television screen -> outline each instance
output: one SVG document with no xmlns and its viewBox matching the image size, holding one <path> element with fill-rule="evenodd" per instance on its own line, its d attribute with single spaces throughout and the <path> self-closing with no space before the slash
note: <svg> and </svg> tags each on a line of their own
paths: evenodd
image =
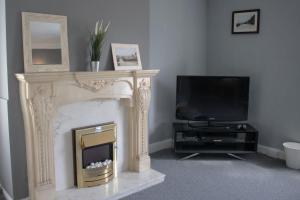
<svg viewBox="0 0 300 200">
<path fill-rule="evenodd" d="M 176 119 L 195 121 L 243 121 L 247 120 L 248 116 L 249 83 L 249 77 L 235 77 L 189 76 L 178 76 L 177 79 L 176 111 Z"/>
</svg>

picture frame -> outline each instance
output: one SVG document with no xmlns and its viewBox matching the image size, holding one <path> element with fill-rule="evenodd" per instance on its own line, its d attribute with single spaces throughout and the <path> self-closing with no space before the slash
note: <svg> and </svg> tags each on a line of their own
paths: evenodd
<svg viewBox="0 0 300 200">
<path fill-rule="evenodd" d="M 141 70 L 142 68 L 141 60 L 140 56 L 139 45 L 137 44 L 126 44 L 112 43 L 111 46 L 114 65 L 115 70 Z"/>
<path fill-rule="evenodd" d="M 249 10 L 245 10 L 233 11 L 232 16 L 232 34 L 258 34 L 260 30 L 260 9 L 253 9 Z"/>
<path fill-rule="evenodd" d="M 25 73 L 55 72 L 61 72 L 70 71 L 69 62 L 68 36 L 67 27 L 67 17 L 65 16 L 47 14 L 26 12 L 22 12 L 22 21 L 23 43 L 23 48 Z"/>
</svg>

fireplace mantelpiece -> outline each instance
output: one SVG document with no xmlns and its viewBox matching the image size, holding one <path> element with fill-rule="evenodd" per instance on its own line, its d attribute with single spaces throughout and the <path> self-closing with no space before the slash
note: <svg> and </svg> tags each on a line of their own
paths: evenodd
<svg viewBox="0 0 300 200">
<path fill-rule="evenodd" d="M 150 158 L 148 154 L 148 111 L 151 94 L 151 78 L 157 74 L 160 70 L 140 70 L 138 71 L 117 71 L 89 72 L 69 72 L 47 73 L 21 74 L 16 75 L 20 83 L 20 93 L 26 136 L 27 164 L 28 173 L 29 191 L 31 200 L 40 200 L 55 199 L 56 192 L 55 187 L 55 178 L 53 134 L 53 127 L 52 123 L 55 112 L 57 108 L 63 105 L 81 101 L 86 101 L 96 99 L 120 99 L 124 100 L 125 104 L 130 107 L 130 113 L 129 122 L 130 126 L 129 139 L 129 171 L 141 172 L 150 169 Z"/>
</svg>

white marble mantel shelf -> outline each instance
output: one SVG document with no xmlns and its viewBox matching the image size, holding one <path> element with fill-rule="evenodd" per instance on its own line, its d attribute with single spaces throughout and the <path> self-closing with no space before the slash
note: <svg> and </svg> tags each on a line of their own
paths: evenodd
<svg viewBox="0 0 300 200">
<path fill-rule="evenodd" d="M 125 100 L 124 105 L 129 107 L 129 117 L 127 118 L 130 129 L 129 134 L 129 171 L 142 174 L 151 169 L 150 164 L 150 159 L 148 151 L 148 113 L 151 96 L 151 85 L 152 79 L 160 70 L 139 70 L 135 71 L 112 71 L 90 72 L 55 72 L 47 73 L 15 74 L 20 83 L 20 94 L 26 137 L 26 147 L 28 176 L 30 200 L 51 200 L 56 199 L 55 172 L 53 121 L 54 114 L 60 106 L 81 101 L 87 101 L 97 99 L 110 99 Z"/>
<path fill-rule="evenodd" d="M 156 76 L 159 72 L 161 70 L 139 70 L 135 71 L 111 71 L 89 72 L 56 72 L 38 73 L 16 74 L 16 76 L 19 81 L 36 82 L 43 82 L 56 81 L 63 80 L 65 81 L 70 80 L 74 80 L 74 78 L 87 79 L 92 80 L 96 79 L 109 78 L 113 78 L 136 77 L 151 77 Z"/>
</svg>

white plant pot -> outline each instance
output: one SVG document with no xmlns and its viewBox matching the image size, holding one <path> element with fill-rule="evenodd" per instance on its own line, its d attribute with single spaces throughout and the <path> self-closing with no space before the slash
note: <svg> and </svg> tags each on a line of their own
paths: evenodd
<svg viewBox="0 0 300 200">
<path fill-rule="evenodd" d="M 286 160 L 286 164 L 289 168 L 296 169 L 300 169 L 300 143 L 291 142 L 287 142 L 283 144 L 285 152 Z"/>
</svg>

